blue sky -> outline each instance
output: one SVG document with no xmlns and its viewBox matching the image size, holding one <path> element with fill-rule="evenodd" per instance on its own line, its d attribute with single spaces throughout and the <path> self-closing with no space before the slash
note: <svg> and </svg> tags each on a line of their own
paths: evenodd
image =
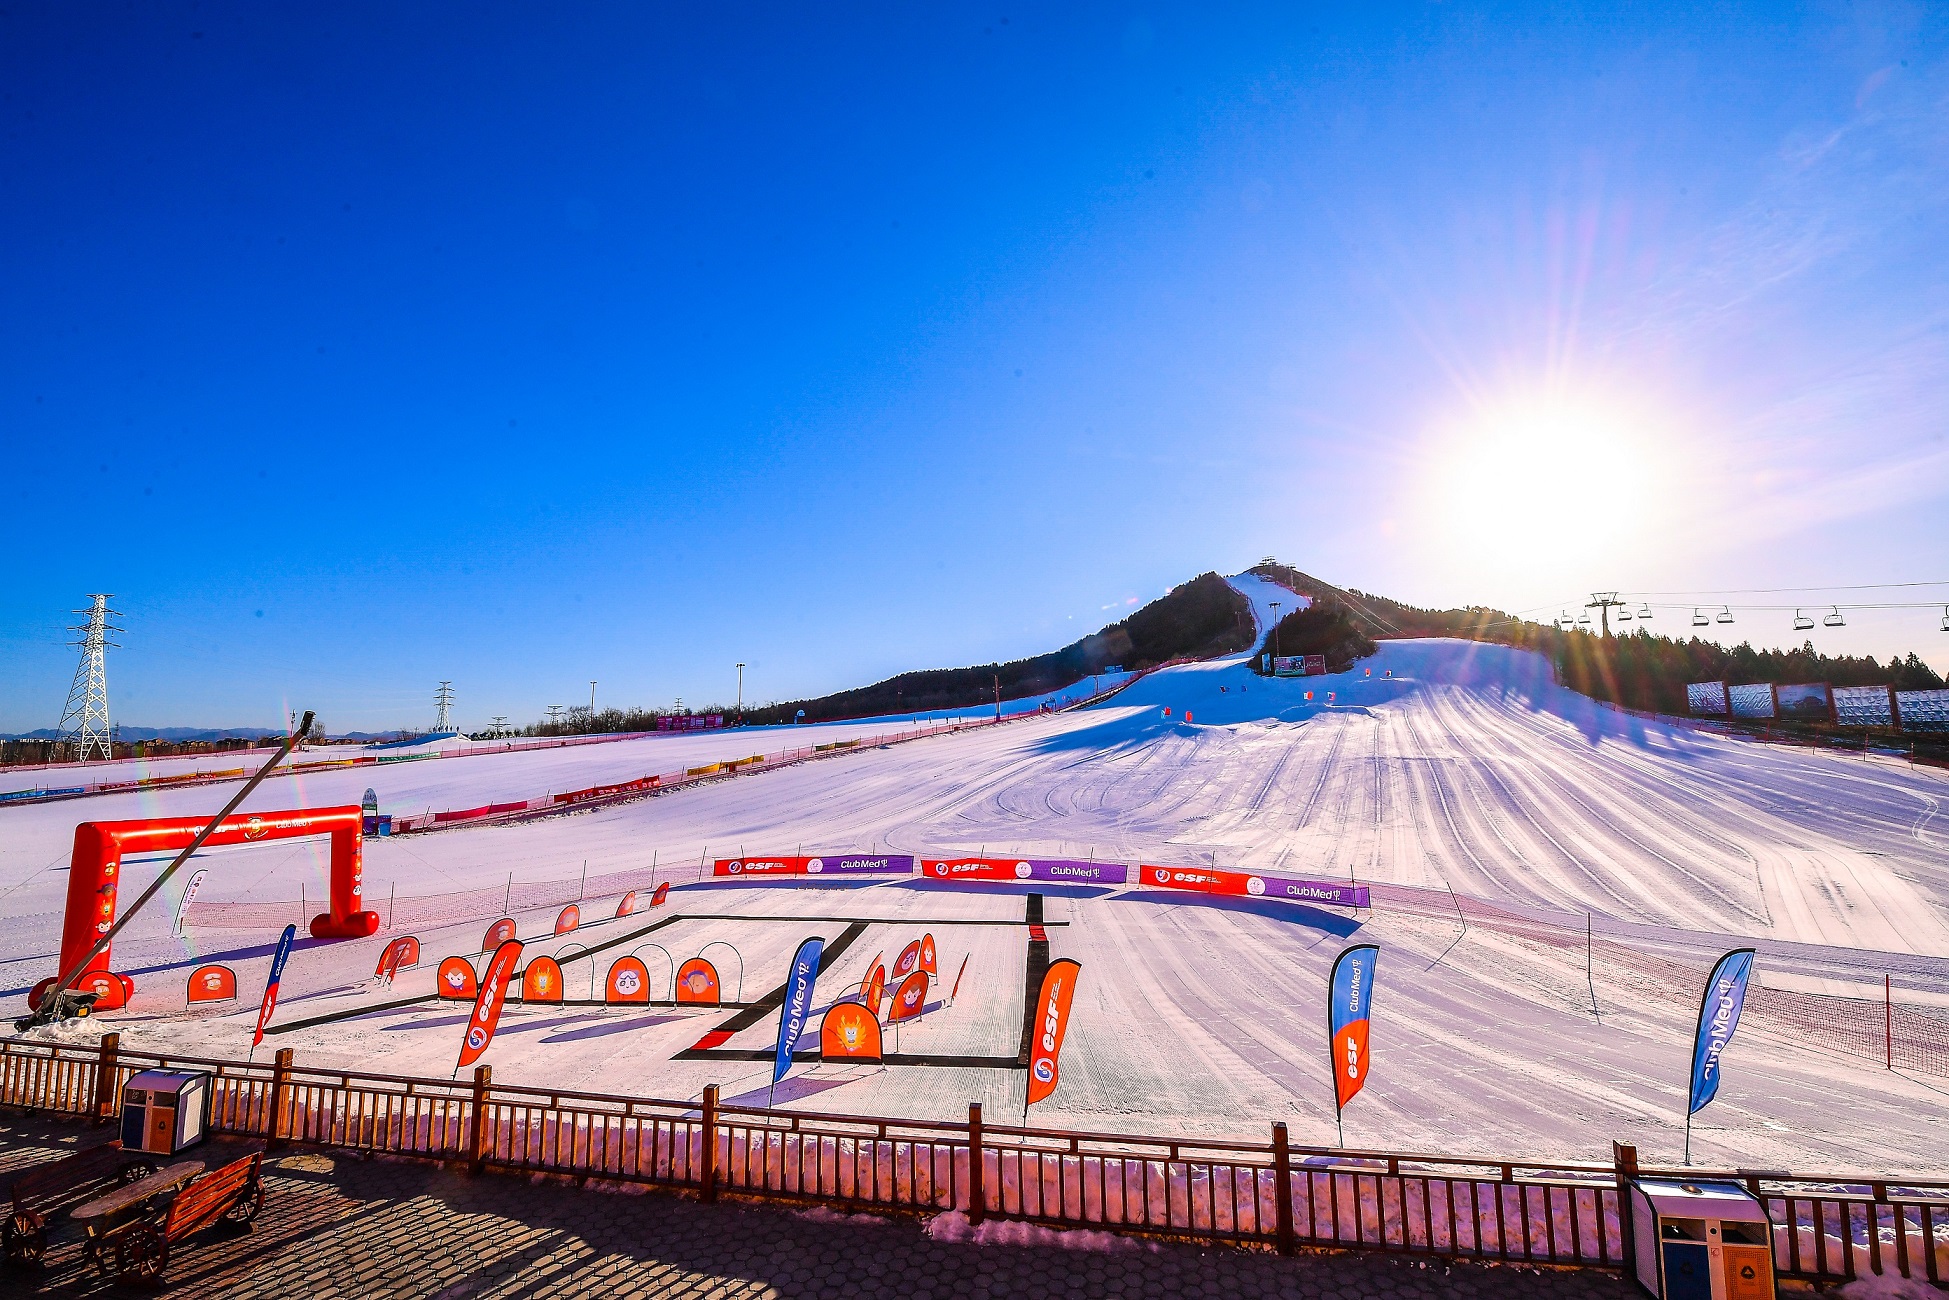
<svg viewBox="0 0 1949 1300">
<path fill-rule="evenodd" d="M 74 667 L 62 630 L 86 591 L 114 591 L 127 631 L 109 667 L 115 716 L 150 725 L 255 725 L 312 706 L 337 730 L 427 723 L 436 681 L 454 680 L 462 722 L 533 718 L 551 703 L 660 704 L 729 699 L 743 659 L 748 699 L 792 698 L 920 668 L 1031 654 L 1071 639 L 1194 574 L 1275 554 L 1325 578 L 1421 603 L 1545 608 L 1597 587 L 1663 592 L 1949 579 L 1949 307 L 1945 18 L 1923 6 L 1408 7 L 1228 9 L 857 7 L 807 14 L 635 6 L 15 6 L 0 18 L 0 418 L 8 578 L 0 587 L 0 730 L 53 725 Z M 1820 648 L 1949 658 L 1938 609 L 1858 614 Z M 1787 615 L 1760 614 L 1734 629 L 1766 645 L 1792 640 Z"/>
</svg>

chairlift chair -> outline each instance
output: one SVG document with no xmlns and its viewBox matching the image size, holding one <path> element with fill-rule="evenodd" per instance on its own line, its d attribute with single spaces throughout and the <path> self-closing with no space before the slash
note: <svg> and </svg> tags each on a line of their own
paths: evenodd
<svg viewBox="0 0 1949 1300">
<path fill-rule="evenodd" d="M 1828 627 L 1842 627 L 1846 625 L 1844 617 L 1836 605 L 1832 609 L 1829 615 L 1825 616 L 1823 620 L 1824 625 Z"/>
<path fill-rule="evenodd" d="M 1734 618 L 1729 606 L 1722 606 L 1722 610 L 1716 617 L 1716 622 L 1723 624 L 1730 624 L 1734 622 Z"/>
<path fill-rule="evenodd" d="M 1620 607 L 1618 617 L 1619 621 L 1628 621 L 1632 619 L 1633 615 L 1628 604 Z"/>
<path fill-rule="evenodd" d="M 1701 608 L 1696 607 L 1691 621 L 1693 626 L 1698 627 L 1709 626 L 1710 620 L 1703 612 Z"/>
<path fill-rule="evenodd" d="M 1585 611 L 1578 617 L 1577 622 L 1580 625 L 1586 627 L 1590 626 L 1592 621 L 1587 611 Z"/>
<path fill-rule="evenodd" d="M 1940 625 L 1940 630 L 1949 634 L 1949 605 L 1945 605 L 1944 611 Z"/>
<path fill-rule="evenodd" d="M 1653 613 L 1651 608 L 1647 602 L 1641 604 L 1637 617 L 1641 620 L 1649 620 L 1653 618 Z"/>
<path fill-rule="evenodd" d="M 1793 626 L 1796 631 L 1810 630 L 1815 626 L 1811 616 L 1807 616 L 1796 608 Z"/>
</svg>

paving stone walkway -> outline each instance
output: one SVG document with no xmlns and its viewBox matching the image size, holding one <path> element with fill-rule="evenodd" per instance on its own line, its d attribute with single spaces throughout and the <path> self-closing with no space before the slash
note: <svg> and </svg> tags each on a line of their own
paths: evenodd
<svg viewBox="0 0 1949 1300">
<path fill-rule="evenodd" d="M 937 1240 L 918 1219 L 697 1201 L 669 1193 L 632 1194 L 494 1174 L 472 1177 L 425 1163 L 293 1150 L 267 1159 L 265 1211 L 249 1231 L 223 1226 L 191 1240 L 171 1262 L 164 1291 L 194 1297 L 428 1297 L 434 1300 L 497 1300 L 519 1296 L 874 1297 L 923 1300 L 951 1297 L 1400 1297 L 1627 1297 L 1636 1293 L 1616 1274 L 1415 1262 L 1369 1254 L 1309 1254 L 1287 1260 L 1265 1253 L 1106 1238 L 1109 1249 Z M 102 1128 L 0 1111 L 0 1188 L 26 1168 L 109 1136 Z M 82 1266 L 78 1244 L 63 1224 L 44 1272 L 0 1271 L 0 1295 L 109 1295 L 119 1290 Z M 194 1152 L 214 1164 L 223 1151 Z"/>
</svg>

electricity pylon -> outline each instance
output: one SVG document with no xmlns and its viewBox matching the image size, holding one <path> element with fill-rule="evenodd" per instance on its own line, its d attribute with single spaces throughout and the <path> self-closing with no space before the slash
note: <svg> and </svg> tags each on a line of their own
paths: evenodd
<svg viewBox="0 0 1949 1300">
<path fill-rule="evenodd" d="M 435 700 L 437 708 L 437 715 L 433 730 L 437 733 L 451 731 L 450 712 L 454 694 L 450 681 L 442 681 L 437 688 Z"/>
<path fill-rule="evenodd" d="M 90 594 L 91 608 L 73 613 L 88 615 L 88 623 L 69 629 L 83 638 L 70 644 L 83 651 L 58 728 L 62 740 L 76 744 L 76 760 L 87 760 L 96 749 L 104 760 L 113 757 L 105 668 L 105 649 L 120 645 L 107 639 L 108 634 L 124 630 L 107 622 L 121 614 L 106 607 L 110 594 Z"/>
</svg>

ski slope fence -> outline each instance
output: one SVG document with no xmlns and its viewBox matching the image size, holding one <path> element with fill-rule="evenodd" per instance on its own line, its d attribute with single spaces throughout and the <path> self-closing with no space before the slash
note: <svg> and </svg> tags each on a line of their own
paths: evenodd
<svg viewBox="0 0 1949 1300">
<path fill-rule="evenodd" d="M 1529 914 L 1470 897 L 1415 887 L 1375 883 L 1369 887 L 1376 907 L 1454 922 L 1465 932 L 1485 932 L 1574 966 L 1577 954 L 1588 952 L 1589 975 L 1568 981 L 1560 991 L 1566 1005 L 1589 1008 L 1599 1018 L 1610 1007 L 1655 1005 L 1686 1017 L 1696 1012 L 1698 993 L 1718 949 L 1689 962 L 1669 955 L 1670 932 L 1637 938 L 1622 924 L 1598 917 L 1590 930 L 1567 914 Z M 1903 1000 L 1901 985 L 1891 980 L 1873 997 L 1847 997 L 1752 985 L 1741 1020 L 1741 1033 L 1769 1035 L 1808 1051 L 1820 1051 L 1879 1067 L 1949 1078 L 1949 1007 Z M 667 863 L 594 875 L 545 880 L 512 879 L 505 885 L 388 898 L 368 891 L 368 905 L 381 914 L 384 932 L 405 933 L 440 929 L 487 916 L 538 914 L 545 928 L 560 908 L 572 903 L 584 907 L 585 927 L 601 920 L 587 905 L 590 900 L 615 900 L 632 891 L 647 893 L 666 881 L 680 888 L 712 879 L 707 856 L 692 864 Z M 302 902 L 208 900 L 198 897 L 185 917 L 189 926 L 274 932 L 303 911 Z M 1701 935 L 1701 954 L 1719 938 Z M 744 845 L 725 845 L 743 857 Z M 831 846 L 809 845 L 807 851 L 825 851 Z M 1724 948 L 1737 942 L 1725 935 Z"/>
<path fill-rule="evenodd" d="M 645 738 L 661 733 L 643 732 L 548 738 L 475 746 L 470 749 L 394 755 L 361 754 L 348 757 L 303 760 L 282 765 L 271 773 L 272 778 L 367 766 L 378 767 L 407 763 L 589 745 Z M 242 766 L 120 780 L 85 782 L 69 786 L 41 788 L 0 793 L 0 802 L 32 803 L 92 795 L 245 779 L 251 769 Z M 223 757 L 240 756 L 248 758 L 269 755 L 273 750 L 226 751 Z M 46 765 L 68 767 L 100 766 L 99 762 Z"/>
<path fill-rule="evenodd" d="M 308 1069 L 285 1048 L 268 1064 L 125 1053 L 112 1033 L 95 1046 L 0 1039 L 0 1105 L 105 1121 L 117 1117 L 122 1084 L 144 1068 L 194 1068 L 213 1075 L 211 1129 L 265 1141 L 461 1163 L 473 1168 L 663 1186 L 714 1199 L 721 1194 L 860 1210 L 963 1213 L 967 1216 L 1276 1248 L 1323 1247 L 1526 1264 L 1629 1268 L 1626 1181 L 1633 1176 L 1730 1179 L 1745 1185 L 1768 1208 L 1777 1270 L 1784 1277 L 1821 1281 L 1894 1274 L 1940 1283 L 1949 1278 L 1949 1182 L 1744 1171 L 1638 1169 L 1634 1148 L 1614 1146 L 1612 1164 L 1591 1164 L 1294 1147 L 1276 1122 L 1266 1142 L 1206 1141 L 987 1125 L 977 1103 L 962 1124 L 721 1105 L 715 1084 L 694 1102 L 496 1085 L 487 1066 L 464 1081 Z"/>
<path fill-rule="evenodd" d="M 1635 940 L 1613 921 L 1599 920 L 1591 927 L 1527 914 L 1478 899 L 1410 887 L 1376 883 L 1370 888 L 1377 907 L 1455 921 L 1466 931 L 1488 931 L 1501 940 L 1557 957 L 1557 964 L 1587 953 L 1588 981 L 1572 981 L 1561 990 L 1569 1006 L 1582 1005 L 1601 1018 L 1607 999 L 1612 1007 L 1656 1005 L 1688 1017 L 1696 1013 L 1699 994 L 1717 949 L 1689 963 L 1668 954 L 1670 933 Z M 1761 978 L 1747 992 L 1739 1028 L 1743 1033 L 1768 1035 L 1809 1051 L 1822 1051 L 1886 1068 L 1949 1077 L 1949 1007 L 1896 1000 L 1899 989 L 1890 979 L 1881 985 L 1878 997 L 1849 997 L 1768 987 L 1764 984 L 1766 964 L 1762 953 Z M 1700 935 L 1702 953 L 1720 937 Z M 1726 935 L 1721 948 L 1738 942 Z M 1860 953 L 1864 966 L 1873 954 Z"/>
<path fill-rule="evenodd" d="M 493 817 L 549 810 L 576 799 L 587 801 L 650 788 L 668 788 L 702 778 L 742 770 L 759 770 L 801 760 L 825 751 L 855 748 L 866 742 L 860 737 L 736 759 L 576 792 L 496 802 L 469 809 L 434 812 L 392 819 L 395 834 Z M 349 757 L 305 760 L 281 766 L 270 774 L 274 778 L 342 769 L 493 755 L 699 733 L 659 731 L 599 734 L 480 744 L 464 749 L 393 755 L 362 754 Z M 166 775 L 0 792 L 0 804 L 31 804 L 103 794 L 239 780 L 250 774 L 246 766 Z M 916 726 L 875 737 L 872 743 L 890 743 L 1063 711 L 1106 700 L 1151 673 L 1189 660 L 1175 659 L 1139 672 L 1120 675 L 1112 685 L 1030 708 L 1010 710 L 1005 700 L 994 716 Z M 86 767 L 100 764 L 75 763 L 23 767 Z M 711 729 L 713 735 L 737 734 L 738 728 Z M 272 751 L 225 751 L 248 755 Z"/>
</svg>

